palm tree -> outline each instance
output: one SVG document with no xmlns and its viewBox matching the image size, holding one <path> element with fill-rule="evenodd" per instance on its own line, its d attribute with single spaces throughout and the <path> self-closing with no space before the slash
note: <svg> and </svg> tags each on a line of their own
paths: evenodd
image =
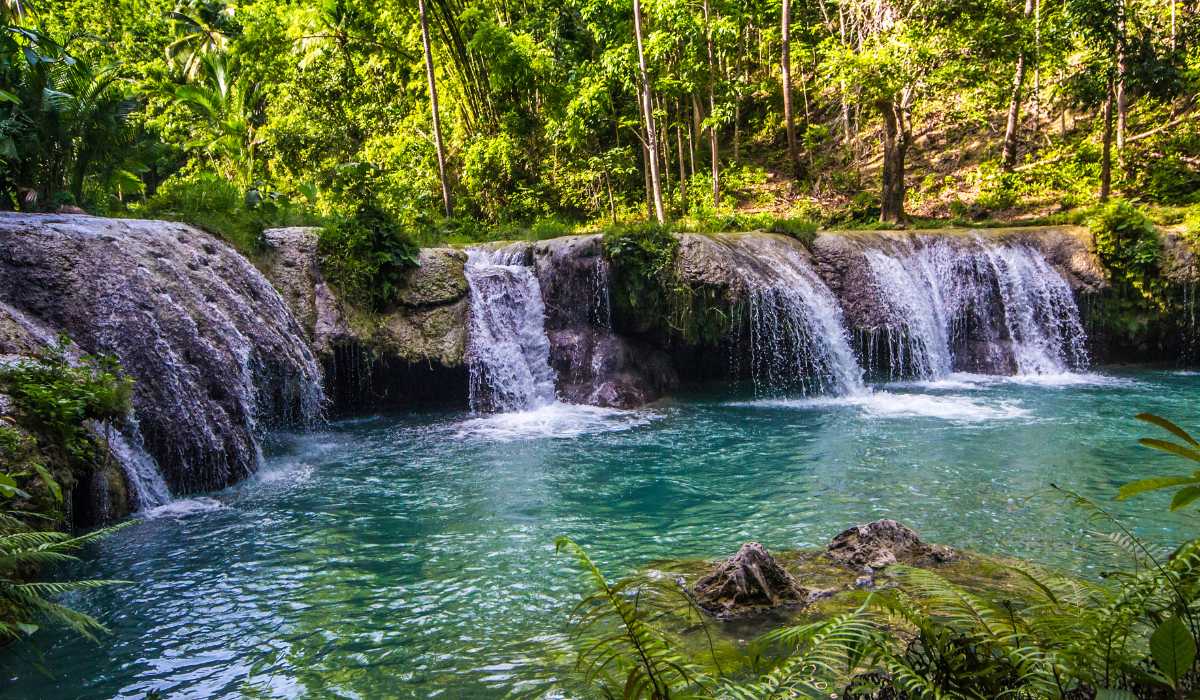
<svg viewBox="0 0 1200 700">
<path fill-rule="evenodd" d="M 202 68 L 202 57 L 224 50 L 229 38 L 236 35 L 239 28 L 232 18 L 233 10 L 222 3 L 211 0 L 190 0 L 177 6 L 166 16 L 171 22 L 175 39 L 166 47 L 166 56 L 171 65 L 179 68 L 185 79 L 192 80 L 198 77 Z"/>
<path fill-rule="evenodd" d="M 258 141 L 255 135 L 256 114 L 261 110 L 261 101 L 257 86 L 236 74 L 236 62 L 227 58 L 222 54 L 212 54 L 201 57 L 199 79 L 194 83 L 177 86 L 173 96 L 202 119 L 203 125 L 197 129 L 194 137 L 187 145 L 202 151 L 216 164 L 225 163 L 229 175 L 243 185 L 248 185 L 253 177 L 255 152 Z"/>
</svg>

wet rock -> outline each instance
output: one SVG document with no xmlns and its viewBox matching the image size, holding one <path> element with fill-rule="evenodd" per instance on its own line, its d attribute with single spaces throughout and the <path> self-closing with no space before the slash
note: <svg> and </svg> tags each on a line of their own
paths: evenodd
<svg viewBox="0 0 1200 700">
<path fill-rule="evenodd" d="M 133 406 L 147 445 L 176 494 L 219 488 L 250 474 L 258 464 L 258 434 L 268 425 L 296 425 L 315 420 L 322 410 L 321 373 L 301 327 L 276 290 L 246 259 L 205 232 L 177 223 L 59 215 L 0 214 L 0 301 L 48 329 L 67 332 L 83 352 L 113 354 L 135 381 Z"/>
<path fill-rule="evenodd" d="M 319 268 L 317 252 L 318 229 L 309 227 L 291 227 L 264 231 L 266 250 L 261 265 L 263 272 L 280 293 L 295 317 L 303 327 L 318 354 L 327 354 L 335 344 L 345 341 L 350 335 L 341 305 L 325 280 Z"/>
<path fill-rule="evenodd" d="M 914 530 L 894 520 L 885 519 L 850 528 L 836 536 L 827 547 L 827 554 L 838 564 L 857 569 L 881 569 L 893 564 L 944 563 L 954 560 L 957 556 L 954 550 L 942 545 L 930 545 L 921 540 Z"/>
<path fill-rule="evenodd" d="M 795 605 L 807 602 L 809 594 L 775 559 L 762 545 L 756 542 L 750 542 L 743 545 L 736 554 L 718 565 L 716 569 L 695 583 L 693 594 L 698 605 L 710 614 L 723 619 L 735 618 L 762 612 L 781 605 Z"/>
<path fill-rule="evenodd" d="M 678 377 L 668 357 L 661 351 L 637 340 L 625 338 L 604 330 L 584 327 L 580 328 L 554 330 L 547 333 L 551 348 L 549 362 L 558 375 L 557 390 L 560 398 L 566 402 L 618 408 L 633 408 L 657 400 L 678 385 Z"/>
</svg>

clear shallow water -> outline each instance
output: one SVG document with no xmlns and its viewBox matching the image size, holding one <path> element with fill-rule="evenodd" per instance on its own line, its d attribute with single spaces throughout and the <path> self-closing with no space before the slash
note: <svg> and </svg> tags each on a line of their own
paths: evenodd
<svg viewBox="0 0 1200 700">
<path fill-rule="evenodd" d="M 1136 446 L 1135 439 L 1152 431 L 1131 417 L 1147 409 L 1200 428 L 1200 376 L 1166 371 L 1012 379 L 956 375 L 935 382 L 892 384 L 854 398 L 753 401 L 716 393 L 678 399 L 636 413 L 557 405 L 528 413 L 477 418 L 455 413 L 340 421 L 321 433 L 283 436 L 264 470 L 251 481 L 208 498 L 177 502 L 93 548 L 74 575 L 130 579 L 136 583 L 72 599 L 113 630 L 99 645 L 66 637 L 42 637 L 37 650 L 4 651 L 5 698 L 136 698 L 155 688 L 170 698 L 275 697 L 499 697 L 538 673 L 539 657 L 562 632 L 563 618 L 581 588 L 573 563 L 553 553 L 554 536 L 567 533 L 582 542 L 610 575 L 624 574 L 658 557 L 723 557 L 751 538 L 773 548 L 818 546 L 848 525 L 880 517 L 900 518 L 933 541 L 1030 558 L 1076 572 L 1094 572 L 1113 561 L 1083 538 L 1084 515 L 1045 493 L 1052 481 L 1107 501 L 1120 483 L 1177 466 L 1173 460 Z M 1165 512 L 1165 496 L 1111 505 L 1124 514 L 1145 514 L 1141 534 L 1167 542 L 1195 533 L 1195 520 Z M 54 670 L 53 678 L 18 670 L 17 653 Z"/>
</svg>

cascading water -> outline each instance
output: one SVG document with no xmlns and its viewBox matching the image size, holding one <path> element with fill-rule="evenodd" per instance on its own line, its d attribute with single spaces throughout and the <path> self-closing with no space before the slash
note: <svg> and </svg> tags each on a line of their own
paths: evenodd
<svg viewBox="0 0 1200 700">
<path fill-rule="evenodd" d="M 748 346 L 750 375 L 757 395 L 802 394 L 851 394 L 863 391 L 862 372 L 849 343 L 840 307 L 836 298 L 792 242 L 777 236 L 736 236 L 728 240 L 732 260 L 743 285 L 745 322 L 736 326 L 745 328 L 744 343 Z"/>
<path fill-rule="evenodd" d="M 492 250 L 470 249 L 465 270 L 470 292 L 470 315 L 467 353 L 470 377 L 469 396 L 471 410 L 478 412 L 492 411 L 501 412 L 532 410 L 555 403 L 555 375 L 549 364 L 550 345 L 544 328 L 545 308 L 535 270 L 518 259 L 527 251 L 519 248 Z"/>
<path fill-rule="evenodd" d="M 144 448 L 140 431 L 135 420 L 129 420 L 126 432 L 111 430 L 105 432 L 109 449 L 121 466 L 134 499 L 136 510 L 143 511 L 163 505 L 171 501 L 172 496 L 155 460 Z"/>
<path fill-rule="evenodd" d="M 1017 243 L 987 241 L 980 238 L 962 239 L 931 238 L 897 242 L 894 247 L 867 249 L 864 254 L 876 286 L 876 297 L 888 320 L 881 333 L 864 346 L 868 366 L 885 366 L 888 376 L 942 377 L 956 370 L 1017 374 L 1057 374 L 1087 367 L 1086 336 L 1069 285 L 1033 247 Z"/>
</svg>

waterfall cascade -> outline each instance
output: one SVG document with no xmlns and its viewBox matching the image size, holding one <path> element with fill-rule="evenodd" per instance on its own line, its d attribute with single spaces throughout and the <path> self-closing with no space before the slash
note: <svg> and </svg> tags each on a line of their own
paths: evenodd
<svg viewBox="0 0 1200 700">
<path fill-rule="evenodd" d="M 862 371 L 851 348 L 838 301 L 794 242 L 780 237 L 754 235 L 732 237 L 727 240 L 731 259 L 743 286 L 744 322 L 735 324 L 737 331 L 746 335 L 736 344 L 748 349 L 750 374 L 757 395 L 786 393 L 821 394 L 848 394 L 863 390 Z"/>
<path fill-rule="evenodd" d="M 545 330 L 545 308 L 538 280 L 533 268 L 519 260 L 527 251 L 519 246 L 495 250 L 471 249 L 465 269 L 470 292 L 470 313 L 467 355 L 470 376 L 469 393 L 471 410 L 504 412 L 536 409 L 551 404 L 556 400 L 555 375 L 549 364 L 550 345 Z"/>
<path fill-rule="evenodd" d="M 892 377 L 909 376 L 936 378 L 957 370 L 1005 374 L 1055 374 L 1087 367 L 1085 335 L 1071 290 L 1060 274 L 1049 265 L 1041 254 L 1025 244 L 987 241 L 980 238 L 952 239 L 930 237 L 896 242 L 894 246 L 867 249 L 863 252 L 873 277 L 877 302 L 883 307 L 887 324 L 864 345 L 865 362 Z"/>
<path fill-rule="evenodd" d="M 140 431 L 135 420 L 130 420 L 127 433 L 111 429 L 105 433 L 110 451 L 120 464 L 123 470 L 137 510 L 142 511 L 164 505 L 171 501 L 172 496 L 155 460 L 144 448 Z"/>
</svg>

